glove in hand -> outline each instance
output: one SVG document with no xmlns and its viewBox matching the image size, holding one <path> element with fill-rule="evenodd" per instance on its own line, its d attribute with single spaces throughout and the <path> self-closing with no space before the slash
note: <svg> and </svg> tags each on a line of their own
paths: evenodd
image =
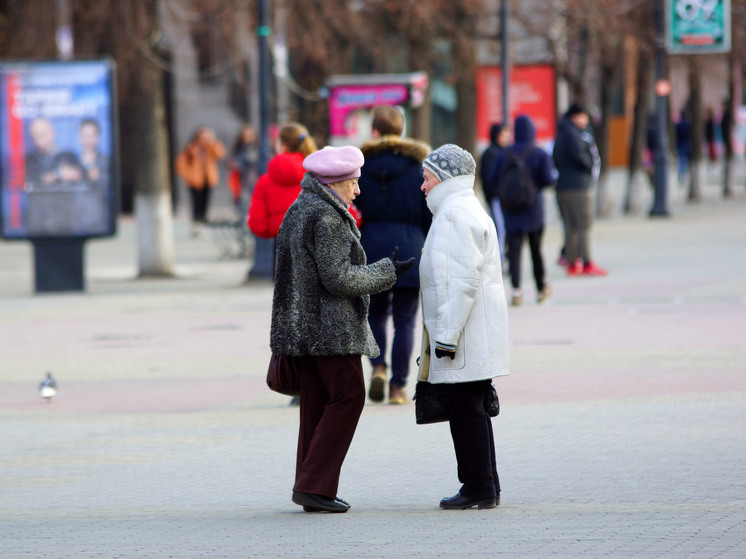
<svg viewBox="0 0 746 559">
<path fill-rule="evenodd" d="M 452 349 L 446 349 L 441 346 L 436 341 L 436 346 L 434 351 L 436 358 L 440 358 L 449 357 L 452 361 L 455 357 L 455 352 L 456 354 L 455 348 L 451 350 Z"/>
<path fill-rule="evenodd" d="M 403 261 L 397 261 L 399 250 L 398 245 L 393 251 L 391 257 L 390 257 L 395 268 L 396 277 L 398 278 L 410 269 L 414 265 L 415 258 L 411 258 Z"/>
</svg>

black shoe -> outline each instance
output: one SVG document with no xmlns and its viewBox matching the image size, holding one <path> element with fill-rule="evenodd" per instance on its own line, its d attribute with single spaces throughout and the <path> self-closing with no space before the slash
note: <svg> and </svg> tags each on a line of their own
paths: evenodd
<svg viewBox="0 0 746 559">
<path fill-rule="evenodd" d="M 320 509 L 312 507 L 313 506 L 303 506 L 304 513 L 305 512 L 322 512 Z M 345 506 L 349 509 L 351 506 L 347 501 L 338 497 L 335 497 L 335 501 Z"/>
<path fill-rule="evenodd" d="M 442 499 L 439 506 L 444 509 L 461 510 L 468 509 L 477 506 L 478 509 L 489 509 L 497 507 L 497 499 L 494 497 L 483 499 L 473 499 L 459 493 L 451 497 Z"/>
<path fill-rule="evenodd" d="M 368 395 L 371 400 L 375 402 L 382 402 L 384 399 L 384 394 L 386 382 L 386 373 L 384 369 L 380 371 L 375 371 L 371 379 Z"/>
<path fill-rule="evenodd" d="M 349 509 L 348 505 L 336 499 L 332 499 L 319 495 L 301 492 L 297 491 L 293 491 L 292 496 L 292 501 L 297 504 L 303 507 L 304 511 L 309 512 L 318 512 L 345 513 Z"/>
</svg>

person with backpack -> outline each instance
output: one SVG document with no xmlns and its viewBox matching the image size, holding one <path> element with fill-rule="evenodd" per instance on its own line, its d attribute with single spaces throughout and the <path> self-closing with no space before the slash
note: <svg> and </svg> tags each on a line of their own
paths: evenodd
<svg viewBox="0 0 746 559">
<path fill-rule="evenodd" d="M 521 285 L 521 256 L 524 239 L 528 239 L 532 260 L 537 293 L 537 301 L 542 304 L 551 294 L 552 290 L 550 285 L 546 283 L 544 262 L 541 252 L 541 246 L 544 229 L 544 202 L 541 190 L 555 184 L 556 174 L 550 155 L 535 144 L 536 133 L 534 124 L 528 116 L 520 115 L 515 119 L 514 132 L 514 144 L 501 152 L 495 160 L 490 180 L 492 187 L 499 198 L 504 213 L 507 236 L 509 268 L 513 292 L 511 302 L 513 306 L 519 306 L 523 300 Z"/>
</svg>

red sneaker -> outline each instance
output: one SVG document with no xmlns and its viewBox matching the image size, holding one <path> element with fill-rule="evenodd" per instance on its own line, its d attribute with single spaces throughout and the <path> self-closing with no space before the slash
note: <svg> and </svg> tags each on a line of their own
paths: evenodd
<svg viewBox="0 0 746 559">
<path fill-rule="evenodd" d="M 560 255 L 557 261 L 557 265 L 564 267 L 565 267 L 569 266 L 569 262 L 565 256 L 564 255 Z"/>
<path fill-rule="evenodd" d="M 584 270 L 583 263 L 581 259 L 577 259 L 574 264 L 567 266 L 567 270 L 568 276 L 577 276 L 582 275 Z"/>
<path fill-rule="evenodd" d="M 590 263 L 584 265 L 582 271 L 582 275 L 595 276 L 608 276 L 608 271 L 595 265 L 596 264 L 592 262 L 588 262 Z"/>
</svg>

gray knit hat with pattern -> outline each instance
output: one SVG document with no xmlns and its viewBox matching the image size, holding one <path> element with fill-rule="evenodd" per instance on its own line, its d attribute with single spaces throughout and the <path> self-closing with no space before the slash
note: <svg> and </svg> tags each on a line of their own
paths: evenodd
<svg viewBox="0 0 746 559">
<path fill-rule="evenodd" d="M 441 182 L 454 177 L 465 175 L 475 176 L 476 164 L 472 155 L 467 151 L 454 144 L 445 144 L 429 154 L 423 162 L 423 166 L 437 176 Z"/>
</svg>

